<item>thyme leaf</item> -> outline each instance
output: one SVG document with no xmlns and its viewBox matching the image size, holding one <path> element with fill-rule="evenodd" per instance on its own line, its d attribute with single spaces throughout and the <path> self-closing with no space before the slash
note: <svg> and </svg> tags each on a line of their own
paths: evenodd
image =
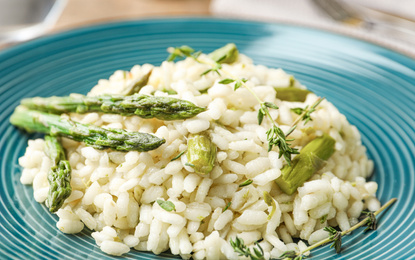
<svg viewBox="0 0 415 260">
<path fill-rule="evenodd" d="M 297 255 L 297 253 L 295 251 L 291 250 L 292 251 L 287 251 L 282 254 L 279 259 L 288 259 L 297 260 L 301 260 L 307 257 L 303 255 Z"/>
<path fill-rule="evenodd" d="M 192 56 L 195 51 L 194 49 L 186 45 L 184 45 L 180 47 L 174 47 L 176 48 L 171 47 L 166 50 L 170 53 L 170 54 L 167 59 L 167 61 L 173 61 L 177 58 L 181 58 L 192 57 Z M 198 56 L 200 53 L 197 55 Z"/>
<path fill-rule="evenodd" d="M 223 210 L 222 212 L 224 212 L 231 206 L 232 202 L 230 202 L 232 201 L 228 202 L 226 206 Z"/>
<path fill-rule="evenodd" d="M 336 253 L 340 253 L 341 251 L 342 236 L 342 232 L 337 230 L 332 227 L 328 226 L 330 227 L 325 227 L 324 230 L 330 233 L 330 237 L 328 237 L 332 240 L 330 241 L 334 241 L 330 248 L 334 247 L 336 252 Z"/>
<path fill-rule="evenodd" d="M 235 252 L 239 254 L 239 256 L 251 257 L 249 258 L 252 260 L 263 260 L 265 259 L 264 254 L 264 252 L 262 248 L 257 241 L 256 243 L 255 241 L 255 245 L 257 248 L 253 247 L 253 252 L 251 252 L 251 249 L 245 245 L 243 239 L 236 237 L 234 242 L 231 237 L 230 242 L 230 243 Z"/>
<path fill-rule="evenodd" d="M 234 86 L 234 91 L 235 91 L 242 86 L 242 85 L 241 81 L 237 81 Z"/>
<path fill-rule="evenodd" d="M 364 230 L 365 232 L 369 230 L 376 230 L 377 228 L 377 220 L 375 214 L 374 216 L 374 212 L 368 211 L 361 212 L 369 218 L 366 225 L 367 225 L 367 228 Z"/>
<path fill-rule="evenodd" d="M 242 187 L 247 186 L 253 183 L 253 180 L 251 179 L 247 179 L 247 180 L 240 184 L 239 187 Z"/>
<path fill-rule="evenodd" d="M 284 134 L 284 132 L 280 128 L 275 125 L 274 125 L 265 133 L 267 134 L 268 146 L 268 151 L 271 151 L 274 146 L 277 146 L 279 149 L 279 158 L 284 157 L 284 158 L 290 167 L 291 165 L 291 155 L 293 154 L 297 154 L 299 153 L 298 149 L 294 148 L 292 148 L 290 143 L 286 143 L 293 140 L 294 139 L 286 139 L 289 133 L 293 131 L 295 127 L 290 129 L 288 134 Z"/>
<path fill-rule="evenodd" d="M 183 150 L 185 151 L 180 152 L 178 155 L 171 159 L 171 161 L 174 161 L 180 158 L 187 150 Z"/>
<path fill-rule="evenodd" d="M 304 109 L 299 107 L 295 107 L 297 108 L 291 108 L 291 111 L 298 115 L 301 115 L 304 111 Z"/>
<path fill-rule="evenodd" d="M 170 201 L 166 201 L 159 199 L 156 201 L 160 207 L 169 212 L 174 211 L 175 209 L 175 205 Z"/>
<path fill-rule="evenodd" d="M 200 76 L 202 76 L 208 74 L 210 72 L 216 72 L 220 77 L 221 75 L 219 71 L 222 67 L 222 65 L 218 63 L 216 63 L 215 66 L 214 66 L 211 68 L 203 72 Z"/>
<path fill-rule="evenodd" d="M 227 84 L 235 82 L 234 88 L 234 92 L 235 91 L 242 86 L 242 84 L 246 83 L 247 81 L 247 80 L 243 78 L 241 79 L 237 79 L 225 78 L 227 79 L 222 79 L 224 80 L 219 81 L 219 84 Z"/>
<path fill-rule="evenodd" d="M 279 109 L 279 107 L 274 104 L 270 102 L 265 102 L 263 103 L 265 107 L 276 109 Z"/>
<path fill-rule="evenodd" d="M 241 78 L 243 79 L 240 79 L 236 80 L 234 87 L 234 91 L 235 91 L 239 88 L 245 83 L 247 82 L 247 79 Z"/>
<path fill-rule="evenodd" d="M 187 162 L 186 161 L 185 165 L 191 167 L 195 167 L 195 165 L 191 163 Z"/>
<path fill-rule="evenodd" d="M 328 214 L 326 214 L 322 216 L 320 220 L 320 223 L 323 224 L 325 224 L 323 223 L 327 220 Z"/>
<path fill-rule="evenodd" d="M 258 111 L 257 120 L 258 120 L 258 124 L 261 125 L 264 117 L 265 115 L 265 113 L 263 109 L 261 107 Z"/>
<path fill-rule="evenodd" d="M 227 78 L 225 79 L 224 79 L 220 81 L 219 80 L 219 84 L 227 84 L 231 83 L 235 81 L 234 79 Z"/>
</svg>

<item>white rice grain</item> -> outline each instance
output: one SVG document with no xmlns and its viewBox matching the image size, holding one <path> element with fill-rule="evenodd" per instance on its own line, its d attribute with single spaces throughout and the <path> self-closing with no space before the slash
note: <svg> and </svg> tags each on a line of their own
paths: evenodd
<svg viewBox="0 0 415 260">
<path fill-rule="evenodd" d="M 238 223 L 246 225 L 256 225 L 263 224 L 267 222 L 267 215 L 265 212 L 249 210 L 245 210 L 236 220 Z"/>
<path fill-rule="evenodd" d="M 103 241 L 100 247 L 101 250 L 106 253 L 111 255 L 120 256 L 130 251 L 130 249 L 127 245 L 120 242 L 110 241 Z"/>
</svg>

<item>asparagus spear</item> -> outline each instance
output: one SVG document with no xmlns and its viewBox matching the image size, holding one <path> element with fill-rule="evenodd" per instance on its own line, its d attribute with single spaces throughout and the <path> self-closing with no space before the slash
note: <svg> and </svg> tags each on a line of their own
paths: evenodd
<svg viewBox="0 0 415 260">
<path fill-rule="evenodd" d="M 152 72 L 152 70 L 150 70 L 150 71 L 141 77 L 134 79 L 124 90 L 121 94 L 124 95 L 129 96 L 127 95 L 132 95 L 139 92 L 141 88 L 145 86 L 148 82 L 150 76 Z"/>
<path fill-rule="evenodd" d="M 66 119 L 60 117 L 60 116 L 32 110 L 29 110 L 24 107 L 19 106 L 15 110 L 10 119 L 11 124 L 24 129 L 29 132 L 36 132 L 65 137 L 82 142 L 97 149 L 106 149 L 108 148 L 123 151 L 129 151 L 133 150 L 140 151 L 147 151 L 155 149 L 164 143 L 166 141 L 151 134 L 136 132 L 130 132 L 120 129 L 106 129 L 92 125 L 79 123 Z"/>
<path fill-rule="evenodd" d="M 234 43 L 230 43 L 208 54 L 211 59 L 219 63 L 222 63 L 231 64 L 237 60 L 239 53 L 238 49 Z"/>
<path fill-rule="evenodd" d="M 126 116 L 137 115 L 143 118 L 156 118 L 162 120 L 179 120 L 193 117 L 201 112 L 205 111 L 205 108 L 199 107 L 188 101 L 170 97 L 159 97 L 137 94 L 129 96 L 111 95 L 103 95 L 94 97 L 90 97 L 78 94 L 71 94 L 73 95 L 62 97 L 53 97 L 43 98 L 39 97 L 22 99 L 21 104 L 31 109 L 38 110 L 50 113 L 59 114 L 73 112 L 79 113 L 96 112 L 112 113 L 121 114 Z"/>
<path fill-rule="evenodd" d="M 188 138 L 187 143 L 188 146 L 186 154 L 188 163 L 186 164 L 194 168 L 196 173 L 204 174 L 208 174 L 212 171 L 216 157 L 216 147 L 209 138 L 209 137 L 203 134 L 199 134 Z"/>
<path fill-rule="evenodd" d="M 277 87 L 274 89 L 278 92 L 277 93 L 276 97 L 281 100 L 288 101 L 293 101 L 304 102 L 306 98 L 309 93 L 313 93 L 310 91 L 305 89 L 301 89 L 292 87 Z"/>
<path fill-rule="evenodd" d="M 49 157 L 51 159 L 52 165 L 47 177 L 49 184 L 49 189 L 48 196 L 45 202 L 46 205 L 52 213 L 57 211 L 63 204 L 66 198 L 70 196 L 72 189 L 70 184 L 71 180 L 71 168 L 69 163 L 66 159 L 64 150 L 57 138 L 46 134 L 45 139 L 46 149 L 46 153 Z"/>
<path fill-rule="evenodd" d="M 312 176 L 316 172 L 324 166 L 325 162 L 334 152 L 335 139 L 326 134 L 316 138 L 307 144 L 293 160 L 291 166 L 286 165 L 282 168 L 280 177 L 276 179 L 276 182 L 282 191 L 290 195 L 294 193 L 297 189 L 300 186 Z"/>
</svg>

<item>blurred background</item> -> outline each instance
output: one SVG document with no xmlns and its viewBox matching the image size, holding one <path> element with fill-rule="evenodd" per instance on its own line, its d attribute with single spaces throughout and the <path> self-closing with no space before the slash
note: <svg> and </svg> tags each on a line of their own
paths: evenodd
<svg viewBox="0 0 415 260">
<path fill-rule="evenodd" d="M 415 52 L 415 0 L 270 0 L 0 0 L 0 48 L 2 48 L 43 35 L 89 25 L 120 20 L 186 16 L 233 18 L 239 19 L 289 23 L 321 28 L 348 34 L 403 50 Z"/>
</svg>

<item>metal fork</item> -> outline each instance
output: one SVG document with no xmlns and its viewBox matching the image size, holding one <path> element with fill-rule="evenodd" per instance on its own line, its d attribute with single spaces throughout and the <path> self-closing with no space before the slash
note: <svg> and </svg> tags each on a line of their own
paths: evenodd
<svg viewBox="0 0 415 260">
<path fill-rule="evenodd" d="M 362 28 L 362 29 L 383 35 L 389 38 L 394 37 L 411 44 L 415 46 L 415 21 L 392 14 L 376 10 L 361 6 L 355 7 L 343 1 L 335 0 L 312 0 L 312 2 L 334 20 L 346 25 Z"/>
</svg>

